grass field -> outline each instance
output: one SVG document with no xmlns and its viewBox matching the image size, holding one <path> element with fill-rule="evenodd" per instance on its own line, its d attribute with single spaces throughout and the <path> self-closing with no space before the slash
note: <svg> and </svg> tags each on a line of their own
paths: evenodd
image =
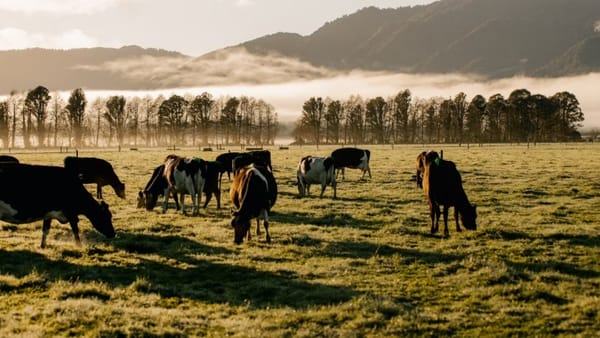
<svg viewBox="0 0 600 338">
<path fill-rule="evenodd" d="M 332 200 L 329 187 L 321 200 L 314 186 L 310 198 L 298 199 L 294 169 L 302 155 L 328 155 L 333 147 L 306 147 L 272 151 L 274 172 L 280 193 L 271 218 L 272 244 L 265 243 L 264 235 L 234 246 L 228 198 L 229 181 L 224 180 L 223 209 L 217 210 L 214 201 L 197 216 L 184 216 L 171 209 L 165 214 L 135 208 L 135 197 L 169 150 L 149 150 L 114 152 L 81 151 L 79 156 L 96 156 L 109 160 L 127 187 L 128 200 L 118 199 L 110 187 L 104 187 L 104 197 L 110 205 L 118 237 L 110 241 L 94 230 L 85 216 L 80 223 L 83 247 L 75 246 L 69 226 L 54 222 L 46 249 L 40 249 L 41 222 L 17 225 L 0 222 L 0 336 L 174 337 L 179 336 L 305 337 L 508 336 L 600 336 L 600 149 L 599 144 L 551 144 L 528 148 L 524 145 L 490 145 L 482 147 L 433 146 L 444 151 L 444 158 L 454 161 L 462 175 L 467 196 L 478 208 L 478 230 L 458 233 L 450 222 L 450 237 L 430 234 L 428 209 L 423 191 L 417 189 L 413 178 L 417 153 L 432 146 L 369 146 L 373 178 L 359 182 L 359 170 L 346 170 L 346 181 L 338 184 L 338 200 Z M 22 162 L 61 165 L 65 154 L 16 154 Z M 182 149 L 176 154 L 213 160 L 219 153 Z"/>
</svg>

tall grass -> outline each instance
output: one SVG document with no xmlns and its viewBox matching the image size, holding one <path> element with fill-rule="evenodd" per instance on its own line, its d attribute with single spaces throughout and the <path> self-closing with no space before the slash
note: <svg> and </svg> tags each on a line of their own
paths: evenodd
<svg viewBox="0 0 600 338">
<path fill-rule="evenodd" d="M 347 170 L 346 181 L 338 183 L 338 199 L 334 200 L 328 187 L 322 200 L 315 188 L 308 198 L 299 199 L 294 181 L 297 162 L 304 155 L 328 155 L 333 147 L 304 147 L 272 151 L 274 172 L 280 192 L 269 226 L 274 243 L 266 244 L 263 234 L 236 247 L 233 242 L 228 196 L 229 181 L 224 180 L 223 209 L 217 210 L 214 200 L 197 216 L 184 216 L 170 208 L 164 215 L 158 206 L 152 213 L 135 207 L 135 196 L 168 151 L 149 150 L 114 152 L 80 151 L 80 156 L 97 156 L 109 160 L 126 186 L 128 198 L 122 201 L 106 186 L 103 195 L 112 208 L 118 238 L 109 241 L 93 230 L 87 219 L 81 216 L 82 247 L 75 246 L 69 226 L 53 223 L 46 249 L 40 249 L 41 222 L 18 225 L 0 223 L 0 336 L 335 336 L 600 336 L 600 186 L 600 146 L 593 144 L 550 144 L 527 148 L 523 145 L 491 145 L 482 147 L 432 146 L 371 146 L 373 179 L 359 182 L 359 170 Z M 478 206 L 478 231 L 457 232 L 451 220 L 449 237 L 429 233 L 429 215 L 424 193 L 416 188 L 414 178 L 416 154 L 427 148 L 444 149 L 444 158 L 455 161 L 470 201 Z M 65 154 L 25 154 L 16 155 L 22 162 L 61 165 Z M 183 149 L 177 154 L 213 159 L 219 154 Z M 87 186 L 94 195 L 94 185 Z"/>
</svg>

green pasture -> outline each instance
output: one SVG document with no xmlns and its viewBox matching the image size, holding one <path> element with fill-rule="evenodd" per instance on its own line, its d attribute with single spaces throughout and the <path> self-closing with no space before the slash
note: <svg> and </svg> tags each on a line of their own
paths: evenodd
<svg viewBox="0 0 600 338">
<path fill-rule="evenodd" d="M 137 191 L 145 185 L 155 167 L 170 153 L 213 160 L 220 151 L 148 149 L 115 151 L 81 150 L 79 156 L 98 156 L 111 162 L 117 174 L 126 183 L 127 200 L 119 199 L 108 185 L 102 191 L 111 208 L 118 237 L 110 241 L 94 230 L 87 219 L 81 216 L 82 247 L 75 246 L 70 227 L 53 222 L 46 249 L 40 249 L 41 222 L 18 225 L 0 222 L 0 337 L 84 336 L 89 337 L 226 337 L 404 337 L 415 336 L 508 337 L 600 336 L 600 144 L 574 144 L 460 146 L 452 145 L 396 146 L 360 146 L 370 148 L 373 179 L 359 180 L 359 170 L 346 170 L 346 180 L 338 184 L 338 199 L 333 200 L 329 186 L 321 200 L 314 185 L 308 198 L 299 199 L 294 177 L 298 160 L 305 155 L 326 156 L 334 147 L 266 148 L 272 151 L 274 173 L 280 192 L 271 216 L 270 230 L 273 242 L 267 245 L 263 234 L 249 240 L 236 247 L 230 222 L 229 181 L 223 180 L 222 210 L 213 201 L 196 216 L 184 216 L 172 208 L 162 215 L 159 205 L 153 212 L 135 208 Z M 430 220 L 425 196 L 414 181 L 416 155 L 427 149 L 444 150 L 444 159 L 453 160 L 462 175 L 464 188 L 471 202 L 478 206 L 478 230 L 457 232 L 451 216 L 450 237 L 429 233 Z M 61 165 L 66 153 L 16 153 L 23 163 Z M 95 185 L 87 185 L 89 191 L 95 195 Z"/>
</svg>

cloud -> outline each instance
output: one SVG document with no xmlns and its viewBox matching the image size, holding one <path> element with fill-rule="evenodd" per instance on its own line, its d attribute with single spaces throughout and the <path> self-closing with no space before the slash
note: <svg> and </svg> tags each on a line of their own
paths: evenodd
<svg viewBox="0 0 600 338">
<path fill-rule="evenodd" d="M 595 32 L 600 32 L 600 20 L 599 20 L 595 22 L 594 29 Z"/>
<path fill-rule="evenodd" d="M 38 13 L 69 14 L 89 14 L 104 11 L 111 7 L 116 6 L 119 2 L 119 0 L 2 0 L 0 3 L 0 11 L 5 11 L 25 13 L 29 14 Z"/>
<path fill-rule="evenodd" d="M 252 0 L 237 0 L 236 3 L 236 5 L 242 7 L 249 6 L 254 4 L 254 1 Z"/>
<path fill-rule="evenodd" d="M 118 46 L 118 42 L 102 43 L 95 38 L 88 35 L 80 29 L 74 29 L 51 35 L 43 33 L 31 32 L 12 27 L 0 29 L 0 44 L 3 50 L 32 48 L 35 47 L 55 49 L 85 48 L 96 47 L 100 45 L 107 46 Z"/>
</svg>

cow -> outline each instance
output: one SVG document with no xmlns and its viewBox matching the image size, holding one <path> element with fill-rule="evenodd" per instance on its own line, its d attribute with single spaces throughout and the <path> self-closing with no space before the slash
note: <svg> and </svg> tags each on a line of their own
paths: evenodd
<svg viewBox="0 0 600 338">
<path fill-rule="evenodd" d="M 16 157 L 9 155 L 0 155 L 0 164 L 16 164 L 20 163 L 18 159 Z"/>
<path fill-rule="evenodd" d="M 0 220 L 15 224 L 29 223 L 42 220 L 42 235 L 41 248 L 46 248 L 46 240 L 53 218 L 64 224 L 69 222 L 77 245 L 81 245 L 78 224 L 78 215 L 83 215 L 87 217 L 94 228 L 108 238 L 115 238 L 115 232 L 112 222 L 112 215 L 107 204 L 103 201 L 99 202 L 90 194 L 77 177 L 63 167 L 21 164 L 0 167 Z"/>
<path fill-rule="evenodd" d="M 123 199 L 126 199 L 125 190 L 125 184 L 120 181 L 113 169 L 112 165 L 107 161 L 103 159 L 92 157 L 78 157 L 68 156 L 64 158 L 64 167 L 79 177 L 83 184 L 87 184 L 96 183 L 96 197 L 99 199 L 103 199 L 102 194 L 102 187 L 106 185 L 110 185 L 118 196 Z"/>
<path fill-rule="evenodd" d="M 267 150 L 261 150 L 259 151 L 254 151 L 243 153 L 241 153 L 233 159 L 231 165 L 232 171 L 235 175 L 237 170 L 250 164 L 254 164 L 268 168 L 268 170 L 272 171 L 271 158 L 271 153 Z"/>
<path fill-rule="evenodd" d="M 138 192 L 137 205 L 138 209 L 144 207 L 149 211 L 153 210 L 157 203 L 158 197 L 163 195 L 168 188 L 168 183 L 164 175 L 165 164 L 161 164 L 153 170 L 153 174 L 143 190 Z M 176 210 L 180 210 L 180 207 L 178 199 L 177 193 L 173 191 L 173 198 L 175 202 Z"/>
<path fill-rule="evenodd" d="M 277 185 L 272 172 L 265 167 L 252 164 L 239 169 L 230 188 L 230 197 L 233 207 L 231 225 L 234 229 L 234 243 L 241 244 L 246 236 L 249 241 L 251 239 L 250 222 L 252 218 L 257 218 L 257 227 L 256 234 L 260 237 L 260 219 L 263 219 L 263 225 L 265 229 L 267 243 L 271 243 L 271 237 L 268 230 L 269 214 L 277 199 Z"/>
<path fill-rule="evenodd" d="M 232 163 L 233 159 L 241 154 L 240 152 L 226 152 L 228 153 L 223 153 L 217 156 L 215 160 L 216 161 L 220 162 L 221 166 L 221 170 L 219 174 L 219 182 L 221 182 L 222 175 L 223 175 L 226 171 L 228 175 L 228 179 L 231 180 L 232 167 Z"/>
<path fill-rule="evenodd" d="M 416 159 L 416 179 L 417 187 L 421 189 L 423 188 L 423 177 L 425 169 L 425 160 L 428 153 L 428 152 L 424 151 L 420 153 L 419 154 Z M 438 153 L 434 151 L 430 151 L 430 155 L 431 153 L 432 159 L 439 157 Z"/>
<path fill-rule="evenodd" d="M 217 202 L 217 209 L 220 209 L 221 195 L 221 190 L 219 184 L 219 174 L 220 176 L 222 166 L 220 162 L 216 161 L 206 161 L 206 167 L 205 182 L 203 190 L 206 198 L 203 208 L 206 208 L 211 199 L 213 193 Z"/>
<path fill-rule="evenodd" d="M 331 185 L 333 192 L 333 199 L 337 198 L 336 193 L 336 186 L 337 186 L 333 161 L 335 161 L 330 157 L 318 157 L 306 156 L 301 159 L 298 165 L 297 174 L 297 180 L 299 195 L 301 197 L 308 195 L 311 184 L 321 184 L 321 189 L 320 198 L 322 198 L 327 185 Z"/>
<path fill-rule="evenodd" d="M 368 171 L 369 178 L 371 178 L 371 173 L 369 165 L 370 157 L 370 151 L 366 149 L 362 149 L 349 147 L 350 148 L 339 148 L 335 150 L 330 154 L 333 159 L 335 168 L 336 168 L 336 177 L 341 170 L 342 176 L 342 180 L 345 180 L 345 168 L 359 169 L 362 171 L 361 180 L 362 180 Z"/>
<path fill-rule="evenodd" d="M 438 156 L 436 152 L 430 152 L 426 154 L 425 163 L 425 170 L 423 178 L 423 188 L 427 197 L 430 211 L 430 215 L 432 223 L 430 229 L 432 234 L 437 232 L 439 228 L 440 206 L 443 206 L 444 228 L 444 235 L 448 236 L 449 234 L 447 222 L 448 218 L 448 211 L 450 207 L 454 206 L 454 216 L 456 224 L 456 230 L 460 233 L 459 216 L 464 227 L 469 230 L 476 230 L 476 206 L 471 205 L 463 188 L 461 176 L 453 162 L 445 160 Z"/>
<path fill-rule="evenodd" d="M 205 161 L 199 158 L 187 158 L 176 156 L 168 156 L 165 162 L 164 176 L 168 183 L 168 188 L 164 191 L 163 213 L 165 213 L 168 207 L 169 192 L 177 192 L 179 195 L 182 213 L 187 216 L 185 208 L 185 194 L 190 194 L 192 201 L 192 216 L 198 215 L 201 198 L 205 183 L 206 169 Z"/>
</svg>

